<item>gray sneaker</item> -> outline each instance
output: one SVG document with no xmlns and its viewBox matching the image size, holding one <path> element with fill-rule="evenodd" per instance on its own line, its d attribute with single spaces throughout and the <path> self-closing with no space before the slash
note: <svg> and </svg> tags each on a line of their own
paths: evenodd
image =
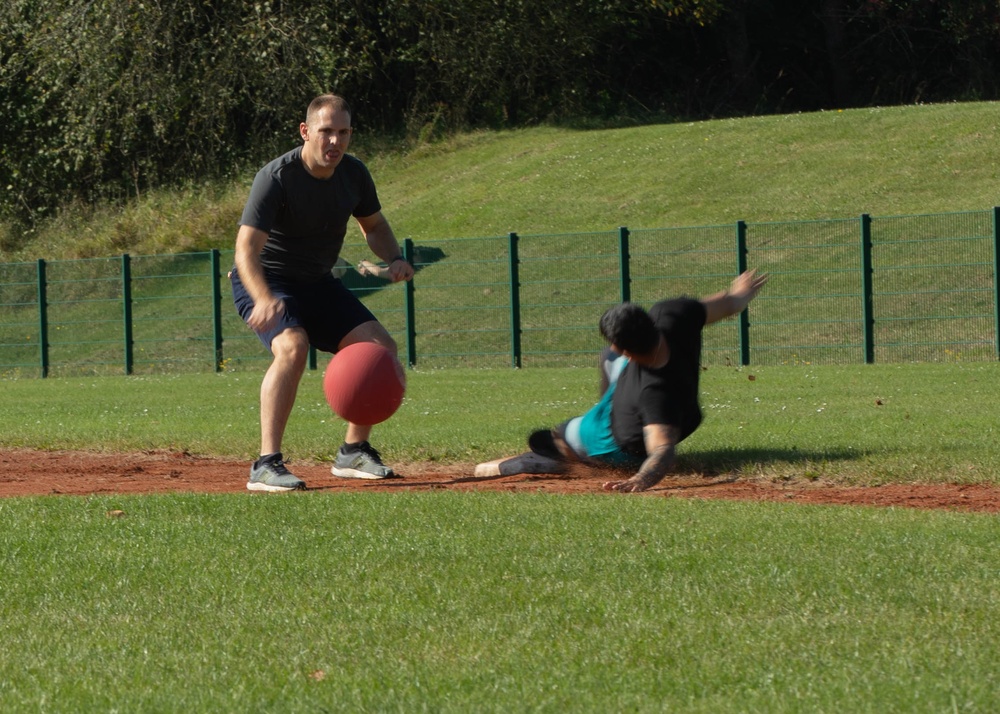
<svg viewBox="0 0 1000 714">
<path fill-rule="evenodd" d="M 366 440 L 352 447 L 348 452 L 342 445 L 338 451 L 331 470 L 332 474 L 337 477 L 373 480 L 389 479 L 397 477 L 391 469 L 383 464 L 379 454 Z"/>
<path fill-rule="evenodd" d="M 265 460 L 260 458 L 251 466 L 250 479 L 247 484 L 247 489 L 253 491 L 282 492 L 305 489 L 306 483 L 295 476 L 285 467 L 280 451 L 273 457 Z"/>
</svg>

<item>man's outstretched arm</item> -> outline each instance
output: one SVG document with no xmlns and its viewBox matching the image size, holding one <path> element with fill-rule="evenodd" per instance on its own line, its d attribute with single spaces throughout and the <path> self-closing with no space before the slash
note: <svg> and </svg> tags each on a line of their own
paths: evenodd
<svg viewBox="0 0 1000 714">
<path fill-rule="evenodd" d="M 729 289 L 702 299 L 701 301 L 706 309 L 706 325 L 722 320 L 742 312 L 765 284 L 768 280 L 768 274 L 759 274 L 754 270 L 748 270 L 734 279 Z"/>
<path fill-rule="evenodd" d="M 675 447 L 678 442 L 679 428 L 658 424 L 645 426 L 643 430 L 647 456 L 637 473 L 632 477 L 623 481 L 603 483 L 603 489 L 623 492 L 637 492 L 647 490 L 661 481 L 672 470 L 675 459 Z"/>
</svg>

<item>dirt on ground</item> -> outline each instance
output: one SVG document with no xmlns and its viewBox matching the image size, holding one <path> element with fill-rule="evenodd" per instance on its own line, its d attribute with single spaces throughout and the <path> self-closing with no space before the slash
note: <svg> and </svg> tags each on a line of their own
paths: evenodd
<svg viewBox="0 0 1000 714">
<path fill-rule="evenodd" d="M 287 462 L 295 474 L 307 482 L 307 491 L 332 492 L 405 492 L 441 489 L 464 491 L 540 492 L 558 494 L 602 494 L 610 498 L 693 498 L 895 507 L 995 513 L 1000 512 L 1000 486 L 965 484 L 915 484 L 868 487 L 843 486 L 809 481 L 782 483 L 681 474 L 667 478 L 652 489 L 641 494 L 608 493 L 601 488 L 610 476 L 604 471 L 582 468 L 560 475 L 473 476 L 475 464 L 392 464 L 401 478 L 383 481 L 361 481 L 332 477 L 327 463 Z M 159 451 L 125 454 L 0 449 L 0 497 L 40 495 L 145 494 L 187 492 L 210 493 L 245 493 L 249 466 L 248 461 L 201 457 L 183 452 Z"/>
</svg>

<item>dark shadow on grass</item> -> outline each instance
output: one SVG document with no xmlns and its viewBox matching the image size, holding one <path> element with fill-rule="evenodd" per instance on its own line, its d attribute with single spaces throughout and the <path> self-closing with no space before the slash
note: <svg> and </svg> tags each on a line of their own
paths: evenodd
<svg viewBox="0 0 1000 714">
<path fill-rule="evenodd" d="M 768 466 L 778 464 L 790 465 L 836 461 L 852 461 L 863 455 L 856 450 L 840 449 L 810 450 L 806 449 L 762 449 L 739 449 L 704 451 L 696 451 L 679 454 L 675 470 L 682 473 L 700 473 L 710 477 L 717 477 L 744 470 L 749 465 Z"/>
</svg>

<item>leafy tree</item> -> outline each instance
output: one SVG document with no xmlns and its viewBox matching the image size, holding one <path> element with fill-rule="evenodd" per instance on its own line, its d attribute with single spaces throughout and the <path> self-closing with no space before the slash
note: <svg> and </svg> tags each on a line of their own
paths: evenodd
<svg viewBox="0 0 1000 714">
<path fill-rule="evenodd" d="M 550 120 L 710 116 L 958 98 L 993 98 L 1000 94 L 1000 6 L 992 0 L 520 0 L 141 0 L 6 0 L 0 4 L 0 216 L 30 223 L 65 203 L 124 200 L 155 186 L 218 177 L 257 163 L 294 142 L 305 105 L 314 94 L 333 90 L 350 98 L 360 127 L 431 137 L 439 130 L 485 126 L 517 126 Z"/>
</svg>

